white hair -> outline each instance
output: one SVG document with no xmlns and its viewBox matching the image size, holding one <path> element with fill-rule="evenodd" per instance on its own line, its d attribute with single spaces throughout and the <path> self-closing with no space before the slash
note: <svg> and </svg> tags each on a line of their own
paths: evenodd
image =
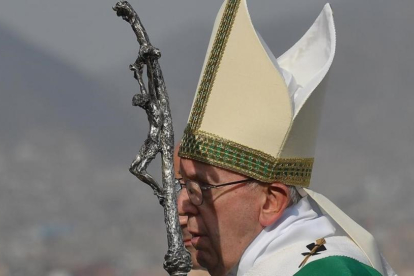
<svg viewBox="0 0 414 276">
<path fill-rule="evenodd" d="M 297 190 L 295 186 L 290 185 L 286 185 L 289 190 L 289 200 L 288 207 L 292 206 L 296 204 L 300 201 L 302 197 L 301 196 Z"/>
</svg>

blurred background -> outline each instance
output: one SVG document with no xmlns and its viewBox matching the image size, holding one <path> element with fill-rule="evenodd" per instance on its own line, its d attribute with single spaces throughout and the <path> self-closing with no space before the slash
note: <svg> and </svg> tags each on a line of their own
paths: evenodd
<svg viewBox="0 0 414 276">
<path fill-rule="evenodd" d="M 137 181 L 127 170 L 147 134 L 148 122 L 144 111 L 131 105 L 132 96 L 138 91 L 138 86 L 127 66 L 137 57 L 138 44 L 129 26 L 112 11 L 115 0 L 64 1 L 40 0 L 2 1 L 0 11 L 0 276 L 113 276 L 166 275 L 162 268 L 163 257 L 167 248 L 163 211 L 149 187 Z M 358 222 L 374 234 L 385 256 L 400 275 L 414 275 L 414 265 L 411 259 L 414 248 L 414 122 L 413 64 L 414 34 L 414 2 L 410 0 L 332 0 L 338 36 L 337 53 L 330 76 L 317 149 L 313 188 L 327 196 Z M 194 1 L 129 0 L 140 15 L 154 45 L 162 50 L 161 64 L 169 92 L 177 141 L 185 127 L 214 20 L 222 0 Z M 303 35 L 322 9 L 326 0 L 250 0 L 251 17 L 258 30 L 278 57 Z M 150 168 L 153 173 L 160 175 L 159 161 Z"/>
</svg>

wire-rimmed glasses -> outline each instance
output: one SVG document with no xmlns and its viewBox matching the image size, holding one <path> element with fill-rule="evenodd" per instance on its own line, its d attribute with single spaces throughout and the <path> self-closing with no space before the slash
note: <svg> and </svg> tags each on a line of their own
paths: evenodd
<svg viewBox="0 0 414 276">
<path fill-rule="evenodd" d="M 182 178 L 177 178 L 177 179 L 180 183 L 181 188 L 186 188 L 188 195 L 190 200 L 193 205 L 198 206 L 202 205 L 203 201 L 203 191 L 208 191 L 208 190 L 222 187 L 232 185 L 243 183 L 248 183 L 254 181 L 253 179 L 249 178 L 237 181 L 221 184 L 216 185 L 212 185 L 207 183 L 203 183 L 200 185 L 197 181 L 191 180 L 185 180 Z"/>
</svg>

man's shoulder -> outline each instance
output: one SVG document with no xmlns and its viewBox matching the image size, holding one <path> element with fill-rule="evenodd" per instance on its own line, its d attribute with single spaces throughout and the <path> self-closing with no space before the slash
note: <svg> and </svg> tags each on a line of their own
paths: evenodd
<svg viewBox="0 0 414 276">
<path fill-rule="evenodd" d="M 324 258 L 311 262 L 298 271 L 294 276 L 329 276 L 333 275 L 340 276 L 382 276 L 379 272 L 373 268 L 367 265 L 352 258 L 344 256 L 331 256 Z"/>
<path fill-rule="evenodd" d="M 360 271 L 362 268 L 369 267 L 370 263 L 358 246 L 354 244 L 352 240 L 345 236 L 338 236 L 325 238 L 326 242 L 323 249 L 308 257 L 311 249 L 312 241 L 304 241 L 298 242 L 277 251 L 270 255 L 265 259 L 255 264 L 246 274 L 246 276 L 258 276 L 256 275 L 270 276 L 281 275 L 279 276 L 294 275 L 302 276 L 307 275 L 374 275 L 376 276 L 381 274 L 363 274 L 364 270 Z M 355 274 L 345 273 L 338 273 L 338 270 L 342 272 L 342 267 L 346 267 L 349 266 L 348 271 L 359 271 Z M 300 269 L 299 265 L 306 260 L 306 265 Z M 325 266 L 329 268 L 324 274 L 321 273 Z M 314 271 L 314 274 L 311 274 L 307 271 Z"/>
</svg>

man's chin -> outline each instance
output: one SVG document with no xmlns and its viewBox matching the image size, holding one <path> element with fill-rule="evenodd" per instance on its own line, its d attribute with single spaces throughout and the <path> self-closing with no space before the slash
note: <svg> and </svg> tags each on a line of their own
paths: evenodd
<svg viewBox="0 0 414 276">
<path fill-rule="evenodd" d="M 204 253 L 206 252 L 196 250 L 195 255 L 196 260 L 199 266 L 202 267 L 206 268 L 208 271 L 211 264 L 211 258 L 209 258 L 208 254 Z"/>
<path fill-rule="evenodd" d="M 192 269 L 195 270 L 203 269 L 199 263 L 198 262 L 196 258 L 197 251 L 196 250 L 192 245 L 190 242 L 190 246 L 186 246 L 186 249 L 190 252 L 192 259 L 191 257 L 192 265 Z"/>
<path fill-rule="evenodd" d="M 186 249 L 190 251 L 192 258 L 193 264 L 195 264 L 192 269 L 201 269 L 208 270 L 210 274 L 214 271 L 219 267 L 218 255 L 212 247 L 212 244 L 208 236 L 196 236 L 191 239 L 192 246 Z M 196 259 L 196 261 L 193 260 Z"/>
<path fill-rule="evenodd" d="M 217 254 L 211 252 L 207 250 L 196 250 L 193 256 L 195 256 L 200 268 L 207 270 L 211 275 L 219 275 L 214 273 L 217 271 L 221 269 L 218 267 L 222 267 L 218 264 Z"/>
</svg>

